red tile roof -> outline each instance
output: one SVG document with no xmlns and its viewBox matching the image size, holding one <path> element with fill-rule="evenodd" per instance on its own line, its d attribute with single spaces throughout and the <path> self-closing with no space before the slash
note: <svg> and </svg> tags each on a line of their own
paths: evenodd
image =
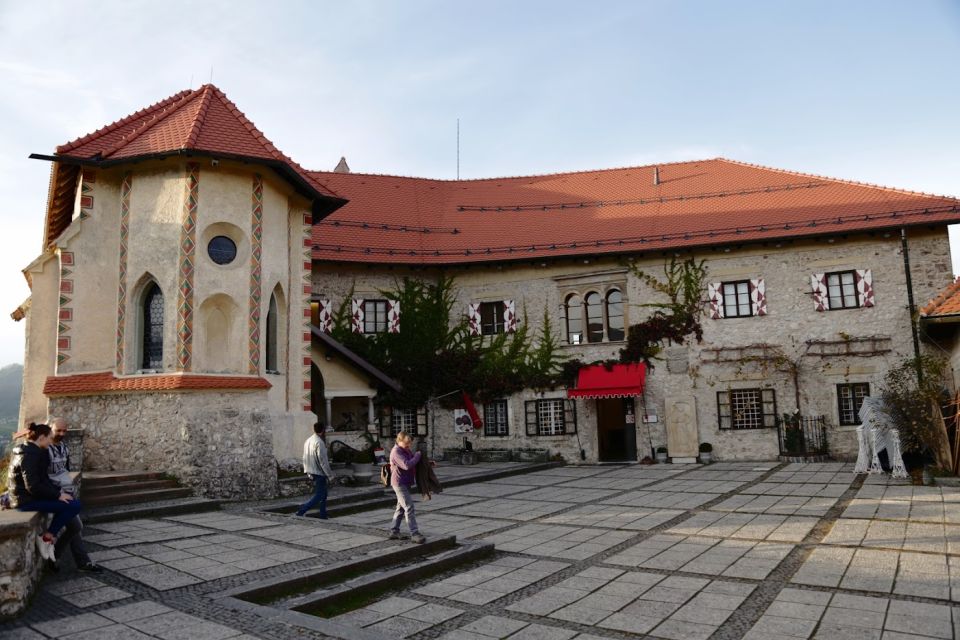
<svg viewBox="0 0 960 640">
<path fill-rule="evenodd" d="M 263 390 L 271 388 L 271 383 L 264 378 L 249 376 L 225 376 L 184 374 L 139 375 L 119 378 L 110 372 L 47 377 L 43 391 L 48 397 L 59 396 L 97 395 L 108 393 L 176 392 L 187 391 L 208 391 L 212 390 L 233 391 Z"/>
<path fill-rule="evenodd" d="M 46 239 L 49 244 L 70 222 L 77 171 L 69 162 L 90 162 L 98 164 L 114 164 L 133 159 L 190 153 L 265 162 L 281 171 L 309 196 L 331 201 L 331 209 L 343 203 L 335 192 L 313 178 L 311 174 L 275 147 L 220 89 L 209 83 L 195 90 L 185 90 L 87 135 L 57 147 L 56 158 L 61 159 L 52 177 Z"/>
<path fill-rule="evenodd" d="M 934 317 L 955 316 L 960 315 L 960 278 L 959 278 L 949 285 L 934 298 L 928 302 L 928 304 L 920 309 L 921 316 L 928 317 Z"/>
<path fill-rule="evenodd" d="M 449 264 L 671 249 L 892 228 L 906 225 L 960 223 L 960 200 L 769 168 L 720 158 L 658 165 L 659 184 L 654 184 L 654 166 L 625 168 L 534 176 L 453 181 L 364 174 L 313 172 L 314 178 L 350 201 L 313 228 L 314 260 L 376 263 Z"/>
</svg>

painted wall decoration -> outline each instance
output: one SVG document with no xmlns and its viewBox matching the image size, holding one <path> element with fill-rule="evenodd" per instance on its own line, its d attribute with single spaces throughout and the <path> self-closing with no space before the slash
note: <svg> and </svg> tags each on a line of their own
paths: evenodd
<svg viewBox="0 0 960 640">
<path fill-rule="evenodd" d="M 248 329 L 249 373 L 254 374 L 259 374 L 260 357 L 260 330 L 262 295 L 262 240 L 263 198 L 263 182 L 261 174 L 254 174 L 252 184 L 251 241 L 251 258 L 249 291 L 250 295 Z"/>
<path fill-rule="evenodd" d="M 74 281 L 71 277 L 75 265 L 73 252 L 60 251 L 60 276 L 57 343 L 57 362 L 58 366 L 62 365 L 70 358 L 71 338 L 69 334 L 74 317 L 73 310 L 70 305 L 74 294 Z"/>
<path fill-rule="evenodd" d="M 117 320 L 116 343 L 116 366 L 119 373 L 123 371 L 125 351 L 125 329 L 127 294 L 127 265 L 129 230 L 130 194 L 132 183 L 132 172 L 124 172 L 121 184 L 120 195 L 119 254 L 119 274 Z"/>
<path fill-rule="evenodd" d="M 186 192 L 184 206 L 184 214 L 181 226 L 178 279 L 177 312 L 177 330 L 176 369 L 180 371 L 190 371 L 192 366 L 192 341 L 194 329 L 193 322 L 196 233 L 198 208 L 200 169 L 198 163 L 188 162 L 186 166 Z"/>
</svg>

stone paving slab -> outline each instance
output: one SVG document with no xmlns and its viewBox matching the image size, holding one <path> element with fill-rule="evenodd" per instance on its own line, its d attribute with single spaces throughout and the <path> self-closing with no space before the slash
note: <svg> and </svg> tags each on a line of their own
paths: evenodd
<svg viewBox="0 0 960 640">
<path fill-rule="evenodd" d="M 658 489 L 662 488 L 671 491 L 681 492 L 700 493 L 723 494 L 733 492 L 744 485 L 749 481 L 744 479 L 732 480 L 708 479 L 688 479 L 685 475 L 681 478 L 672 478 L 656 488 Z"/>
<path fill-rule="evenodd" d="M 333 527 L 325 527 L 319 524 L 293 524 L 256 530 L 244 531 L 246 535 L 272 540 L 282 541 L 289 544 L 328 551 L 342 551 L 370 544 L 386 542 L 383 536 L 376 536 L 338 529 Z"/>
<path fill-rule="evenodd" d="M 822 542 L 828 544 L 911 551 L 960 555 L 960 525 L 946 525 L 939 523 L 933 523 L 902 521 L 889 521 L 841 518 L 837 521 Z"/>
<path fill-rule="evenodd" d="M 426 585 L 415 590 L 416 594 L 438 597 L 475 605 L 486 604 L 526 587 L 570 566 L 566 563 L 514 556 L 507 556 L 481 566 Z"/>
<path fill-rule="evenodd" d="M 616 505 L 593 504 L 581 506 L 561 514 L 544 518 L 542 522 L 552 524 L 563 524 L 640 531 L 652 529 L 685 513 L 681 510 L 657 509 L 648 509 L 636 507 L 627 507 Z"/>
<path fill-rule="evenodd" d="M 212 512 L 168 517 L 164 519 L 187 524 L 231 532 L 262 528 L 270 526 L 277 526 L 279 523 L 267 518 L 237 515 L 223 512 Z"/>
<path fill-rule="evenodd" d="M 726 538 L 762 540 L 784 542 L 801 542 L 817 524 L 818 518 L 769 514 L 730 513 L 707 511 L 702 511 L 670 528 L 667 532 L 686 535 L 699 535 Z"/>
<path fill-rule="evenodd" d="M 799 584 L 911 596 L 918 596 L 949 601 L 960 601 L 960 558 L 937 554 L 902 552 L 874 549 L 824 546 L 815 548 L 791 580 L 795 584 Z"/>
<path fill-rule="evenodd" d="M 535 520 L 573 506 L 573 503 L 555 502 L 549 502 L 533 499 L 527 499 L 528 494 L 524 494 L 521 499 L 517 498 L 493 499 L 446 510 L 444 513 L 476 517 L 482 515 L 502 519 L 525 521 Z"/>
<path fill-rule="evenodd" d="M 86 527 L 83 534 L 86 542 L 108 547 L 115 547 L 141 543 L 159 542 L 193 536 L 208 535 L 210 530 L 160 520 L 140 519 L 138 520 L 104 523 Z"/>
<path fill-rule="evenodd" d="M 651 490 L 638 490 L 625 493 L 600 500 L 601 503 L 635 507 L 678 509 L 684 510 L 698 507 L 718 497 L 714 494 L 704 493 L 693 493 Z"/>
<path fill-rule="evenodd" d="M 470 517 L 440 512 L 421 514 L 417 512 L 417 520 L 421 533 L 428 537 L 439 537 L 451 535 L 455 535 L 460 539 L 468 539 L 483 535 L 496 530 L 515 525 L 517 523 L 507 520 L 497 520 L 490 517 Z M 394 511 L 392 507 L 387 509 L 382 509 L 339 517 L 336 521 L 346 524 L 360 525 L 380 529 L 387 535 Z M 402 524 L 401 529 L 406 532 L 406 525 Z"/>
<path fill-rule="evenodd" d="M 864 484 L 843 514 L 843 518 L 855 518 L 895 520 L 949 524 L 960 524 L 960 488 L 944 487 L 915 487 L 910 485 Z"/>
<path fill-rule="evenodd" d="M 767 577 L 794 547 L 788 544 L 676 535 L 660 534 L 646 539 L 604 560 L 605 563 L 630 567 L 679 571 L 719 576 L 762 580 Z"/>
<path fill-rule="evenodd" d="M 584 560 L 604 551 L 629 539 L 634 533 L 603 529 L 540 524 L 528 524 L 485 537 L 484 541 L 494 543 L 498 550 L 571 560 Z"/>
<path fill-rule="evenodd" d="M 744 488 L 741 493 L 746 494 L 792 496 L 839 498 L 847 489 L 850 484 L 800 483 L 778 482 L 761 482 L 750 487 Z"/>
<path fill-rule="evenodd" d="M 936 605 L 849 594 L 806 591 L 788 588 L 781 591 L 773 602 L 742 640 L 769 640 L 782 637 L 833 640 L 848 638 L 903 640 L 910 638 L 939 638 L 950 640 L 955 637 L 955 626 L 958 620 L 957 610 L 945 605 Z"/>
<path fill-rule="evenodd" d="M 601 489 L 590 489 L 574 487 L 544 487 L 527 492 L 515 498 L 527 501 L 539 501 L 575 504 L 600 501 L 620 493 L 623 490 Z"/>
<path fill-rule="evenodd" d="M 711 507 L 712 510 L 721 511 L 732 511 L 744 513 L 761 513 L 823 517 L 836 502 L 838 498 L 820 497 L 762 495 L 757 496 L 742 494 L 738 494 L 730 497 L 718 504 Z"/>
<path fill-rule="evenodd" d="M 622 632 L 674 639 L 687 638 L 707 639 L 738 608 L 754 589 L 753 585 L 700 578 L 669 576 L 646 572 L 592 567 L 505 608 L 509 611 L 552 618 Z"/>
<path fill-rule="evenodd" d="M 391 638 L 398 638 L 411 636 L 462 614 L 464 610 L 402 597 L 389 597 L 362 608 L 331 618 L 332 621 L 375 631 L 382 633 Z"/>
<path fill-rule="evenodd" d="M 440 640 L 605 640 L 603 637 L 591 634 L 586 634 L 563 628 L 516 620 L 499 616 L 487 615 L 460 628 L 440 636 Z"/>
<path fill-rule="evenodd" d="M 518 485 L 514 485 L 492 482 L 482 482 L 478 483 L 458 486 L 449 488 L 444 490 L 443 496 L 471 496 L 481 498 L 503 497 L 518 493 L 529 491 L 533 488 L 532 486 Z"/>
<path fill-rule="evenodd" d="M 612 477 L 611 474 L 604 474 L 599 476 L 595 476 L 563 482 L 555 486 L 560 488 L 575 487 L 589 489 L 607 489 L 621 491 L 636 489 L 654 484 L 663 480 L 663 477 L 653 477 L 649 478 L 641 477 L 628 477 L 620 476 Z"/>
</svg>

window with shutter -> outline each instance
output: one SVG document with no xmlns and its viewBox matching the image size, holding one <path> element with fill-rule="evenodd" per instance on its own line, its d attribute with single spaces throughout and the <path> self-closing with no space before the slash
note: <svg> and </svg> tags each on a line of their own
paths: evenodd
<svg viewBox="0 0 960 640">
<path fill-rule="evenodd" d="M 875 304 L 871 270 L 868 269 L 864 270 L 855 270 L 855 280 L 857 290 L 858 302 L 861 307 L 873 307 Z"/>
<path fill-rule="evenodd" d="M 361 332 L 366 334 L 383 333 L 387 331 L 388 325 L 388 301 L 385 299 L 370 299 L 368 300 L 362 300 L 360 322 L 362 328 Z"/>
<path fill-rule="evenodd" d="M 351 321 L 352 331 L 355 333 L 364 333 L 365 312 L 364 311 L 364 300 L 358 298 L 352 300 L 351 307 Z"/>
<path fill-rule="evenodd" d="M 517 320 L 515 304 L 513 300 L 504 300 L 503 302 L 504 310 L 503 315 L 506 333 L 514 333 L 517 329 Z"/>
<path fill-rule="evenodd" d="M 826 273 L 827 299 L 827 310 L 835 310 L 860 307 L 860 302 L 857 291 L 856 272 L 852 270 Z"/>
<path fill-rule="evenodd" d="M 723 309 L 722 318 L 727 318 L 748 317 L 753 315 L 753 308 L 751 303 L 750 280 L 745 280 L 741 281 L 721 282 L 721 288 L 723 303 Z"/>
<path fill-rule="evenodd" d="M 397 300 L 387 300 L 387 331 L 390 333 L 400 333 L 400 302 Z"/>
<path fill-rule="evenodd" d="M 723 283 L 710 283 L 707 285 L 709 312 L 711 319 L 720 319 L 724 318 L 724 310 Z"/>
<path fill-rule="evenodd" d="M 325 333 L 329 333 L 332 327 L 333 309 L 329 299 L 322 299 L 317 302 L 317 311 L 316 324 L 319 330 Z"/>
<path fill-rule="evenodd" d="M 573 434 L 577 431 L 576 407 L 574 399 L 542 399 L 527 401 L 525 405 L 526 409 L 526 435 L 531 436 L 543 436 Z"/>
<path fill-rule="evenodd" d="M 771 389 L 737 389 L 717 392 L 719 429 L 752 429 L 771 428 L 776 426 L 776 409 L 775 392 Z"/>
<path fill-rule="evenodd" d="M 485 302 L 479 304 L 480 326 L 480 335 L 494 335 L 506 332 L 505 305 L 503 301 L 497 301 L 495 302 Z"/>
<path fill-rule="evenodd" d="M 763 279 L 753 279 L 749 280 L 751 305 L 752 314 L 756 316 L 763 316 L 767 314 L 767 302 L 765 292 L 765 283 Z"/>
<path fill-rule="evenodd" d="M 481 324 L 480 303 L 469 303 L 467 310 L 468 327 L 470 335 L 475 335 L 473 336 L 481 335 Z"/>
</svg>

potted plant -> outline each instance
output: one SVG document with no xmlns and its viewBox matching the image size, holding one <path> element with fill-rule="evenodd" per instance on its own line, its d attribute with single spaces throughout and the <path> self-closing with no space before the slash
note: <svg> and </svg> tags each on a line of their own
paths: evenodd
<svg viewBox="0 0 960 640">
<path fill-rule="evenodd" d="M 700 459 L 703 464 L 709 464 L 712 459 L 712 443 L 704 442 L 699 445 Z"/>
<path fill-rule="evenodd" d="M 667 448 L 664 446 L 659 446 L 656 450 L 656 458 L 658 463 L 666 463 L 668 458 L 667 453 Z"/>
</svg>

